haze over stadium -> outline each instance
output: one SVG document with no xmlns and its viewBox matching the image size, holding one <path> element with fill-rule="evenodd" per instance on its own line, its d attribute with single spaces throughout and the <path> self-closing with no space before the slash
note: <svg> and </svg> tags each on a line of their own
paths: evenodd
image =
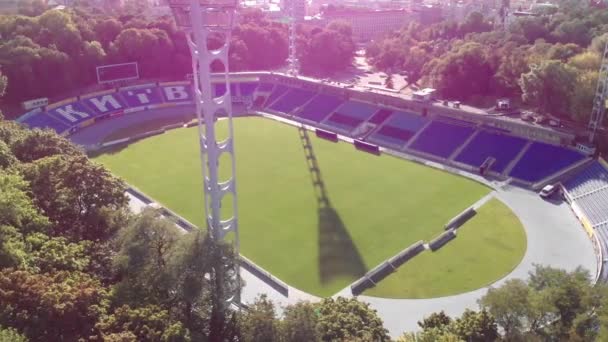
<svg viewBox="0 0 608 342">
<path fill-rule="evenodd" d="M 89 67 L 90 75 L 80 85 L 52 95 L 37 91 L 25 101 L 17 92 L 26 87 L 21 78 L 11 84 L 24 71 L 9 63 L 7 97 L 23 106 L 18 111 L 6 103 L 17 125 L 29 129 L 12 140 L 0 136 L 20 166 L 13 169 L 34 187 L 46 183 L 34 177 L 68 147 L 49 148 L 60 135 L 85 151 L 89 165 L 97 165 L 125 183 L 125 210 L 125 221 L 101 239 L 66 237 L 71 243 L 117 241 L 107 252 L 113 274 L 103 285 L 115 290 L 87 337 L 121 332 L 112 327 L 122 305 L 138 311 L 137 301 L 159 307 L 168 322 L 182 325 L 183 340 L 299 340 L 289 326 L 292 310 L 308 312 L 315 340 L 334 341 L 434 340 L 444 338 L 514 341 L 544 334 L 571 339 L 582 331 L 601 341 L 605 328 L 597 316 L 584 328 L 578 320 L 604 305 L 603 288 L 608 276 L 603 263 L 608 249 L 608 162 L 603 158 L 608 137 L 605 116 L 608 100 L 608 27 L 599 23 L 608 13 L 601 1 L 581 5 L 593 30 L 580 42 L 564 18 L 578 18 L 567 0 L 542 4 L 510 1 L 414 2 L 390 10 L 381 1 L 322 4 L 314 14 L 315 2 L 284 1 L 279 16 L 264 5 L 224 0 L 171 0 L 152 9 L 166 15 L 146 27 L 133 22 L 106 44 L 108 57 Z M 519 328 L 509 327 L 503 320 L 500 294 L 526 287 L 525 307 L 555 288 L 571 286 L 580 290 L 580 306 L 567 315 L 554 291 L 538 327 L 522 316 Z M 212 313 L 206 316 L 195 309 L 207 330 L 172 311 L 168 295 L 188 307 L 189 286 L 197 287 L 194 302 Z M 0 328 L 35 339 L 44 338 L 25 329 L 33 321 L 0 318 Z M 34 268 L 1 263 L 9 272 L 35 272 L 48 277 L 64 270 L 31 261 Z M 35 209 L 50 218 L 50 225 L 60 222 L 46 203 L 61 198 L 60 191 L 44 202 L 33 187 Z M 353 326 L 338 320 L 343 332 L 324 325 L 326 318 L 363 310 Z M 48 16 L 81 15 L 61 8 L 32 17 L 50 26 Z M 484 321 L 484 332 L 461 331 L 457 325 L 468 320 Z M 39 145 L 18 143 L 31 134 L 52 134 Z M 7 16 L 0 21 L 0 32 L 23 24 Z M 395 15 L 400 21 L 376 22 L 379 13 Z M 277 326 L 270 332 L 255 332 L 266 323 Z M 271 316 L 272 323 L 258 321 L 259 311 Z M 0 294 L 0 304 L 19 306 Z M 42 44 L 20 35 L 20 43 Z M 147 340 L 133 327 L 134 340 Z M 65 181 L 58 188 L 81 183 Z M 233 328 L 241 337 L 227 337 Z"/>
</svg>

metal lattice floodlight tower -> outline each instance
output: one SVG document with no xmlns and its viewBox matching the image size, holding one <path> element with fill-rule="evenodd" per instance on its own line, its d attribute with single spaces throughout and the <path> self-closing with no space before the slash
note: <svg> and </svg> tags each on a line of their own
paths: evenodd
<svg viewBox="0 0 608 342">
<path fill-rule="evenodd" d="M 593 101 L 593 106 L 590 121 L 588 127 L 591 130 L 590 139 L 592 143 L 599 128 L 601 129 L 603 120 L 608 106 L 607 99 L 608 101 L 608 43 L 606 43 L 602 57 L 602 61 L 599 72 L 596 92 Z"/>
<path fill-rule="evenodd" d="M 194 100 L 195 100 L 198 123 L 201 162 L 204 185 L 204 200 L 207 228 L 216 243 L 222 241 L 228 233 L 232 232 L 235 252 L 238 258 L 239 241 L 237 223 L 237 203 L 235 173 L 236 162 L 234 152 L 231 96 L 228 70 L 228 55 L 230 38 L 235 14 L 238 4 L 237 0 L 167 0 L 178 25 L 186 34 L 192 58 Z M 240 284 L 239 265 L 237 260 L 233 269 L 227 271 L 228 276 L 235 277 L 236 287 L 227 289 L 224 287 L 225 273 L 224 265 L 216 266 L 213 276 L 224 302 L 236 304 L 240 303 Z M 221 155 L 228 155 L 232 161 L 231 176 L 225 180 L 220 180 L 219 171 L 220 159 Z M 223 75 L 217 89 L 225 89 L 224 94 L 214 94 L 211 79 L 212 64 L 214 67 L 223 66 Z M 218 141 L 215 124 L 220 116 L 228 120 L 228 137 L 222 141 Z M 232 194 L 232 217 L 222 220 L 222 199 L 228 194 Z"/>
<path fill-rule="evenodd" d="M 297 26 L 297 18 L 296 14 L 297 10 L 296 8 L 297 4 L 297 0 L 285 0 L 288 14 L 289 32 L 289 50 L 288 65 L 288 69 L 287 73 L 296 77 L 298 73 L 298 61 L 296 52 Z"/>
</svg>

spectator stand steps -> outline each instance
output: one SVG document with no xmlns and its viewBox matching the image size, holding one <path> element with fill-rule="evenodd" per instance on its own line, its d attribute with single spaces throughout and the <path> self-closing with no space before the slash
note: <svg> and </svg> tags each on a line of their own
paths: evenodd
<svg viewBox="0 0 608 342">
<path fill-rule="evenodd" d="M 455 151 L 448 157 L 448 162 L 453 161 L 455 158 L 457 156 L 473 141 L 479 132 L 479 130 L 475 130 Z"/>
<path fill-rule="evenodd" d="M 526 153 L 531 146 L 532 145 L 532 141 L 528 141 L 525 145 L 521 150 L 515 157 L 506 167 L 502 174 L 502 176 L 506 178 L 510 174 L 513 169 L 519 162 Z"/>
</svg>

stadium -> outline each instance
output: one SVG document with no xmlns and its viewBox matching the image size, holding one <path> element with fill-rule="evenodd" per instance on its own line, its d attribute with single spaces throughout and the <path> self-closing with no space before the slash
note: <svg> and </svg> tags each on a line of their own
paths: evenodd
<svg viewBox="0 0 608 342">
<path fill-rule="evenodd" d="M 280 303 L 338 295 L 357 296 L 377 309 L 393 335 L 415 326 L 416 319 L 440 309 L 455 315 L 474 305 L 486 288 L 512 278 L 525 277 L 536 263 L 568 269 L 584 266 L 598 279 L 606 279 L 603 262 L 608 242 L 608 164 L 582 143 L 574 132 L 527 122 L 503 113 L 494 113 L 454 103 L 275 73 L 231 73 L 229 88 L 218 84 L 214 89 L 216 98 L 228 92 L 233 102 L 240 233 L 245 303 L 261 292 Z M 71 97 L 21 115 L 18 121 L 32 128 L 49 128 L 83 146 L 94 160 L 103 164 L 131 185 L 131 199 L 142 206 L 158 203 L 184 227 L 203 226 L 199 154 L 191 83 L 186 81 L 132 84 Z M 547 184 L 559 184 L 565 198 L 541 199 L 536 193 Z M 231 197 L 222 202 L 222 217 L 232 216 Z M 215 124 L 219 135 L 228 134 L 229 126 L 221 119 Z M 220 160 L 220 175 L 228 172 L 234 161 Z"/>
</svg>

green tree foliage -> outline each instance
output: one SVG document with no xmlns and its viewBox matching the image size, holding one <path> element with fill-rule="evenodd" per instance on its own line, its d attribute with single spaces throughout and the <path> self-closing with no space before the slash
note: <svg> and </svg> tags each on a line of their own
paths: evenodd
<svg viewBox="0 0 608 342">
<path fill-rule="evenodd" d="M 486 95 L 489 91 L 493 73 L 492 67 L 488 61 L 486 53 L 482 45 L 475 43 L 467 43 L 463 45 L 456 47 L 443 58 L 432 61 L 430 65 L 432 70 L 429 76 L 430 83 L 444 96 L 449 98 L 466 99 L 472 95 Z"/>
<path fill-rule="evenodd" d="M 82 150 L 77 147 L 65 138 L 57 135 L 54 131 L 48 130 L 40 130 L 36 129 L 30 131 L 20 139 L 13 142 L 12 145 L 13 155 L 22 162 L 28 163 L 42 158 L 59 155 L 82 156 L 83 154 Z"/>
<path fill-rule="evenodd" d="M 115 265 L 122 281 L 118 289 L 118 296 L 120 301 L 134 305 L 143 300 L 148 303 L 163 304 L 169 302 L 172 281 L 168 265 L 176 244 L 181 234 L 176 226 L 169 221 L 159 220 L 159 212 L 149 209 L 143 212 L 136 220 L 120 232 L 118 239 L 118 246 L 119 250 L 114 260 Z"/>
<path fill-rule="evenodd" d="M 112 314 L 102 317 L 95 327 L 99 332 L 100 339 L 106 341 L 139 341 L 162 342 L 168 341 L 175 342 L 191 340 L 188 332 L 181 323 L 172 321 L 169 312 L 154 305 L 148 305 L 141 307 L 133 308 L 126 305 L 117 308 Z"/>
<path fill-rule="evenodd" d="M 122 280 L 117 284 L 113 301 L 118 305 L 126 304 L 136 308 L 142 302 L 155 305 L 171 313 L 171 318 L 181 322 L 191 335 L 193 340 L 221 338 L 225 338 L 236 334 L 233 320 L 229 312 L 220 313 L 220 307 L 225 299 L 224 294 L 232 293 L 235 289 L 235 282 L 225 274 L 237 260 L 230 246 L 216 244 L 208 235 L 195 231 L 185 234 L 181 233 L 174 223 L 159 218 L 159 213 L 153 210 L 146 210 L 118 235 L 119 251 L 114 259 L 118 274 Z M 218 284 L 208 275 L 218 271 L 224 275 L 224 280 Z"/>
<path fill-rule="evenodd" d="M 347 24 L 343 22 L 332 22 L 324 29 L 313 29 L 306 32 L 299 47 L 299 58 L 301 65 L 301 70 L 305 73 L 316 75 L 330 75 L 344 70 L 352 65 L 355 53 L 355 46 L 352 37 L 352 28 Z"/>
<path fill-rule="evenodd" d="M 371 309 L 369 305 L 354 299 L 350 299 L 339 297 L 337 299 L 329 298 L 322 300 L 318 307 L 319 316 L 317 326 L 320 336 L 323 341 L 346 341 L 350 340 L 365 341 L 390 341 L 387 330 L 383 326 L 383 322 L 378 316 L 375 310 Z"/>
<path fill-rule="evenodd" d="M 313 342 L 320 341 L 320 337 L 317 328 L 317 324 L 319 316 L 317 313 L 316 307 L 314 304 L 307 302 L 298 302 L 298 303 L 285 307 L 283 313 L 283 319 L 280 325 L 280 332 L 283 341 L 300 342 Z"/>
<path fill-rule="evenodd" d="M 4 328 L 0 326 L 0 342 L 28 342 L 28 339 L 17 331 L 17 330 L 10 328 Z"/>
<path fill-rule="evenodd" d="M 578 269 L 572 272 L 568 272 L 547 267 L 537 266 L 527 282 L 520 280 L 510 280 L 500 287 L 491 289 L 479 302 L 480 306 L 491 314 L 495 319 L 497 324 L 504 330 L 505 338 L 512 340 L 522 339 L 526 340 L 547 338 L 557 340 L 573 340 L 588 341 L 595 339 L 600 325 L 600 320 L 596 314 L 601 308 L 606 299 L 606 289 L 604 285 L 592 286 L 590 280 L 588 272 Z"/>
<path fill-rule="evenodd" d="M 48 220 L 41 215 L 30 199 L 27 194 L 27 184 L 22 177 L 16 174 L 7 173 L 0 170 L 0 268 L 7 267 L 26 267 L 30 265 L 32 256 L 26 243 L 25 236 L 30 233 L 39 232 L 44 232 L 48 226 Z"/>
<path fill-rule="evenodd" d="M 452 323 L 452 319 L 443 311 L 437 313 L 433 313 L 427 317 L 417 323 L 419 327 L 425 330 L 429 329 L 438 328 L 442 329 Z"/>
<path fill-rule="evenodd" d="M 126 207 L 125 185 L 102 166 L 90 161 L 84 155 L 70 156 L 59 155 L 39 159 L 23 166 L 23 173 L 26 180 L 30 182 L 36 204 L 51 221 L 52 225 L 52 235 L 57 236 L 64 236 L 73 241 L 86 240 L 106 240 L 114 234 L 123 222 L 123 218 Z"/>
<path fill-rule="evenodd" d="M 278 324 L 273 303 L 264 295 L 257 298 L 254 303 L 250 305 L 246 311 L 239 317 L 239 327 L 241 339 L 244 342 L 266 341 L 268 342 L 279 341 Z"/>
<path fill-rule="evenodd" d="M 0 325 L 9 326 L 17 329 L 32 340 L 51 341 L 60 338 L 66 340 L 75 340 L 89 337 L 94 331 L 94 327 L 99 318 L 107 310 L 107 290 L 103 288 L 97 280 L 84 273 L 76 272 L 62 272 L 47 274 L 36 274 L 24 271 L 5 269 L 0 275 Z"/>
<path fill-rule="evenodd" d="M 522 91 L 522 97 L 524 101 L 536 107 L 542 112 L 566 116 L 570 108 L 573 91 L 572 86 L 575 82 L 576 78 L 575 69 L 558 61 L 551 60 L 542 62 L 539 66 L 533 66 L 529 72 L 521 75 L 520 84 Z"/>
</svg>

